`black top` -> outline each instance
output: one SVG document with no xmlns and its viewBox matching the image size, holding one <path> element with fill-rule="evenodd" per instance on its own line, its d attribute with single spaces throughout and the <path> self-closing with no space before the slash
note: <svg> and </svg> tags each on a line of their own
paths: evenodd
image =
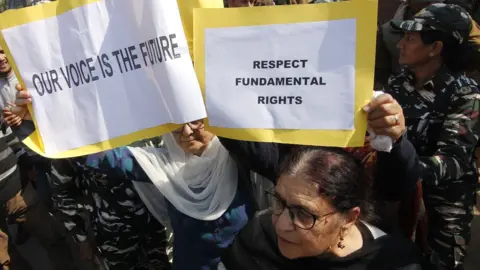
<svg viewBox="0 0 480 270">
<path fill-rule="evenodd" d="M 277 247 L 276 236 L 269 214 L 252 219 L 236 238 L 234 243 L 226 250 L 222 257 L 222 261 L 228 270 L 268 270 L 272 269 L 285 270 L 307 270 L 311 269 L 326 270 L 340 270 L 344 269 L 357 270 L 422 270 L 422 257 L 413 243 L 405 239 L 386 235 L 374 240 L 369 230 L 362 223 L 358 225 L 363 237 L 364 244 L 361 249 L 344 258 L 330 257 L 326 256 L 289 260 L 283 257 Z M 379 191 L 385 199 L 397 200 L 405 197 L 409 192 L 413 190 L 419 178 L 419 170 L 416 152 L 412 144 L 405 138 L 401 138 L 394 146 L 390 153 L 379 152 L 376 167 L 375 181 Z M 251 170 L 265 177 L 275 183 L 280 165 L 285 157 L 292 151 L 292 145 L 271 143 L 259 143 L 220 138 L 222 143 L 239 165 L 242 170 Z"/>
<path fill-rule="evenodd" d="M 347 270 L 418 270 L 425 269 L 423 258 L 413 243 L 406 239 L 389 235 L 385 235 L 375 239 L 369 229 L 361 222 L 357 224 L 363 238 L 363 244 L 362 248 L 345 257 L 336 257 L 330 254 L 327 254 L 316 257 L 303 258 L 291 260 L 282 256 L 277 246 L 277 239 L 270 215 L 265 215 L 252 219 L 249 223 L 236 238 L 234 243 L 225 251 L 222 257 L 222 262 L 228 270 Z"/>
</svg>

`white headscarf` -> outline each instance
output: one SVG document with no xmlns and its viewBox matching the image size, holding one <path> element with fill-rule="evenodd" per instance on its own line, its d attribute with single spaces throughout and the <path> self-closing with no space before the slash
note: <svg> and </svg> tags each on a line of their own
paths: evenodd
<svg viewBox="0 0 480 270">
<path fill-rule="evenodd" d="M 166 134 L 164 138 L 164 148 L 144 147 L 146 148 L 128 147 L 134 157 L 150 179 L 153 184 L 134 181 L 135 188 L 151 213 L 161 222 L 165 225 L 167 221 L 164 198 L 168 200 L 175 208 L 184 214 L 199 220 L 215 220 L 222 216 L 231 204 L 236 193 L 238 177 L 237 167 L 227 151 L 222 145 L 217 137 L 213 138 L 201 156 L 196 156 L 182 150 L 176 142 L 172 134 Z"/>
</svg>

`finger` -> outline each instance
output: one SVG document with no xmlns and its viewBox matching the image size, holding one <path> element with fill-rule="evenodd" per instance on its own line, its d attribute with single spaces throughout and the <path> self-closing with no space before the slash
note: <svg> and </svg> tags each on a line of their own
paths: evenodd
<svg viewBox="0 0 480 270">
<path fill-rule="evenodd" d="M 20 117 L 19 116 L 12 113 L 11 113 L 7 115 L 5 114 L 4 113 L 5 118 L 4 116 L 5 120 L 10 119 L 15 119 L 16 117 Z"/>
<path fill-rule="evenodd" d="M 381 117 L 371 120 L 368 121 L 368 124 L 371 128 L 376 129 L 387 128 L 395 126 L 399 124 L 400 122 L 398 116 L 394 115 L 386 115 L 388 116 Z"/>
<path fill-rule="evenodd" d="M 18 117 L 15 115 L 11 115 L 9 116 L 8 116 L 3 119 L 6 119 L 4 120 L 8 122 L 12 122 Z"/>
<path fill-rule="evenodd" d="M 20 117 L 16 117 L 12 124 L 12 126 L 20 126 L 22 122 L 22 119 Z"/>
<path fill-rule="evenodd" d="M 7 102 L 8 105 L 12 107 L 13 107 L 17 106 L 15 104 L 11 102 Z"/>
<path fill-rule="evenodd" d="M 6 120 L 4 121 L 8 124 L 7 125 L 11 127 L 11 125 L 12 127 L 14 122 L 10 119 L 11 120 Z"/>
<path fill-rule="evenodd" d="M 31 96 L 29 92 L 25 90 L 24 90 L 17 92 L 17 98 L 21 98 L 25 99 L 27 98 L 31 98 Z"/>
<path fill-rule="evenodd" d="M 16 102 L 15 100 L 16 107 L 24 107 L 32 102 L 32 99 L 30 98 L 25 98 L 17 97 Z M 19 93 L 21 93 L 20 91 Z"/>
<path fill-rule="evenodd" d="M 16 99 L 15 104 L 18 106 L 23 106 L 29 103 L 31 103 L 31 96 L 29 92 L 22 87 L 24 86 L 18 85 L 17 84 L 16 88 L 18 92 L 16 94 Z"/>
<path fill-rule="evenodd" d="M 371 120 L 393 115 L 398 115 L 402 113 L 402 109 L 401 108 L 398 104 L 392 103 L 387 103 L 380 105 L 376 108 L 371 110 L 368 114 L 368 119 Z"/>
<path fill-rule="evenodd" d="M 369 112 L 375 109 L 379 106 L 386 103 L 392 103 L 395 101 L 391 95 L 387 94 L 382 94 L 375 98 L 368 104 L 363 108 L 365 112 Z"/>
<path fill-rule="evenodd" d="M 8 125 L 12 125 L 10 124 L 13 123 L 13 121 L 14 117 L 10 116 L 6 117 L 4 117 L 5 121 Z"/>
</svg>

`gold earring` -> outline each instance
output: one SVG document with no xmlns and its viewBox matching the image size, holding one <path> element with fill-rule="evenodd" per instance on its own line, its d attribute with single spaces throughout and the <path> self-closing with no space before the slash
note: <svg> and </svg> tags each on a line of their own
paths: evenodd
<svg viewBox="0 0 480 270">
<path fill-rule="evenodd" d="M 345 248 L 345 245 L 343 244 L 344 238 L 342 237 L 341 236 L 337 245 L 338 248 L 343 249 Z"/>
<path fill-rule="evenodd" d="M 342 228 L 340 232 L 339 242 L 337 243 L 337 247 L 344 250 L 345 246 L 343 243 L 345 234 L 346 234 L 346 229 Z"/>
</svg>

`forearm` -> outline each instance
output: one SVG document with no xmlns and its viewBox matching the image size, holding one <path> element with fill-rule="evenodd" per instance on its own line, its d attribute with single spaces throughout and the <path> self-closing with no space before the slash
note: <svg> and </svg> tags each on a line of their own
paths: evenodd
<svg viewBox="0 0 480 270">
<path fill-rule="evenodd" d="M 219 137 L 220 141 L 237 163 L 240 163 L 241 167 L 255 172 L 265 177 L 270 180 L 274 181 L 279 167 L 281 156 L 279 145 L 275 143 L 265 143 L 245 141 L 231 139 Z"/>
<path fill-rule="evenodd" d="M 406 197 L 409 193 L 413 191 L 420 177 L 420 171 L 418 157 L 415 148 L 405 136 L 400 139 L 400 140 L 392 149 L 390 153 L 382 152 L 378 153 L 376 181 L 377 188 L 381 197 L 388 200 L 400 200 Z"/>
</svg>

